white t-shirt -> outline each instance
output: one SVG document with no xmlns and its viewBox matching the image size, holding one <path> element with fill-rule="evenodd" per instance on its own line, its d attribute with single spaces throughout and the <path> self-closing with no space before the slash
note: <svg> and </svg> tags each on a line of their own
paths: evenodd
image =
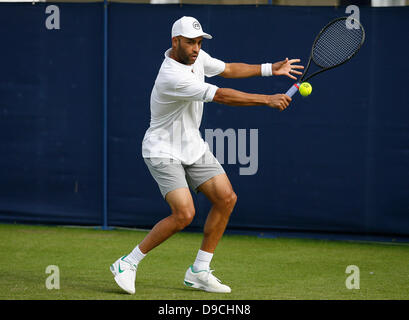
<svg viewBox="0 0 409 320">
<path fill-rule="evenodd" d="M 224 71 L 226 65 L 223 61 L 213 58 L 204 51 L 200 50 L 194 65 L 184 65 L 169 57 L 170 48 L 165 53 L 165 59 L 162 64 L 151 93 L 150 105 L 151 115 L 150 126 L 146 132 L 142 144 L 142 157 L 147 158 L 154 158 L 158 157 L 178 160 L 183 164 L 191 164 L 198 160 L 205 152 L 208 146 L 202 138 L 199 129 L 203 112 L 203 103 L 212 101 L 218 87 L 204 82 L 205 76 L 210 77 L 220 74 Z"/>
</svg>

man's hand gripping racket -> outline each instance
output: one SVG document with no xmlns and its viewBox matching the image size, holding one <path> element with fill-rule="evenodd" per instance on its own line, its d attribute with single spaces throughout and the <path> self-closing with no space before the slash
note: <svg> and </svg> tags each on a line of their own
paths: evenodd
<svg viewBox="0 0 409 320">
<path fill-rule="evenodd" d="M 317 36 L 313 44 L 308 63 L 299 81 L 292 86 L 286 93 L 291 98 L 298 90 L 301 83 L 324 71 L 330 70 L 343 64 L 348 61 L 358 52 L 365 40 L 365 32 L 363 26 L 355 18 L 353 24 L 349 24 L 348 17 L 341 17 L 332 21 L 323 28 Z M 319 69 L 307 76 L 307 74 L 312 60 Z"/>
</svg>

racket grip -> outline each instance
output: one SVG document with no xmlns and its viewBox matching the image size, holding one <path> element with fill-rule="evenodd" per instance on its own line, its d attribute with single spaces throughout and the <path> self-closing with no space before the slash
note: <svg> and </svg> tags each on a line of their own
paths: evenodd
<svg viewBox="0 0 409 320">
<path fill-rule="evenodd" d="M 287 94 L 290 98 L 298 91 L 300 83 L 296 83 L 286 92 L 286 96 Z"/>
</svg>

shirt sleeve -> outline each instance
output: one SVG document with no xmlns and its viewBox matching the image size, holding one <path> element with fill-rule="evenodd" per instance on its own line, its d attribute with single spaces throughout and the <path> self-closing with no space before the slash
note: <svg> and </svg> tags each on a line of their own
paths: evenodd
<svg viewBox="0 0 409 320">
<path fill-rule="evenodd" d="M 201 50 L 201 54 L 203 54 L 203 63 L 205 76 L 210 77 L 216 76 L 217 75 L 221 73 L 225 70 L 225 62 L 222 61 L 218 59 L 212 57 L 207 53 L 205 51 Z"/>
<path fill-rule="evenodd" d="M 193 101 L 197 101 L 208 102 L 212 101 L 216 92 L 218 87 L 214 85 L 202 82 L 197 79 L 193 76 L 189 77 L 185 77 L 178 82 L 175 87 L 174 93 L 174 97 L 178 100 Z"/>
</svg>

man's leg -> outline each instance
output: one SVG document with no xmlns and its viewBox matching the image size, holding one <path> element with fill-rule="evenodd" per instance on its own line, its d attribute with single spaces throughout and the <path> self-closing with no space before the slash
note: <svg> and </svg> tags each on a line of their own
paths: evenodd
<svg viewBox="0 0 409 320">
<path fill-rule="evenodd" d="M 163 219 L 157 223 L 139 245 L 139 248 L 143 254 L 147 254 L 151 250 L 179 231 L 183 229 L 191 223 L 195 214 L 195 210 L 193 200 L 190 192 L 188 188 L 179 188 L 166 194 L 165 200 L 167 201 L 172 211 L 171 215 Z"/>
<path fill-rule="evenodd" d="M 159 245 L 177 232 L 183 229 L 190 224 L 195 214 L 194 204 L 186 179 L 186 173 L 182 164 L 164 159 L 157 158 L 153 159 L 146 158 L 145 162 L 148 168 L 158 185 L 161 192 L 171 209 L 171 215 L 158 222 L 141 242 L 128 254 L 120 258 L 110 266 L 110 268 L 118 285 L 124 290 L 131 294 L 135 293 L 135 283 L 136 271 L 139 264 L 148 252 Z"/>
<path fill-rule="evenodd" d="M 237 197 L 226 174 L 221 174 L 212 178 L 199 186 L 198 190 L 204 194 L 212 204 L 212 206 L 205 223 L 204 230 L 204 235 L 201 247 L 201 250 L 206 252 L 213 253 L 226 228 L 230 216 L 237 201 Z"/>
<path fill-rule="evenodd" d="M 225 173 L 215 176 L 199 186 L 198 190 L 204 193 L 211 202 L 212 206 L 205 223 L 204 230 L 204 236 L 201 247 L 197 254 L 196 259 L 193 265 L 189 267 L 185 274 L 184 282 L 186 286 L 211 292 L 226 293 L 231 293 L 230 287 L 224 284 L 212 274 L 210 267 L 210 263 L 217 245 L 223 234 L 227 225 L 231 213 L 236 203 L 237 197 Z"/>
<path fill-rule="evenodd" d="M 169 204 L 172 211 L 171 215 L 158 222 L 138 246 L 137 245 L 131 253 L 120 258 L 116 262 L 110 266 L 111 271 L 117 284 L 124 290 L 131 294 L 135 294 L 135 282 L 136 272 L 139 263 L 149 251 L 159 245 L 174 234 L 184 228 L 191 223 L 195 213 L 193 201 L 190 192 L 188 188 L 179 188 L 167 193 L 165 199 Z"/>
</svg>

